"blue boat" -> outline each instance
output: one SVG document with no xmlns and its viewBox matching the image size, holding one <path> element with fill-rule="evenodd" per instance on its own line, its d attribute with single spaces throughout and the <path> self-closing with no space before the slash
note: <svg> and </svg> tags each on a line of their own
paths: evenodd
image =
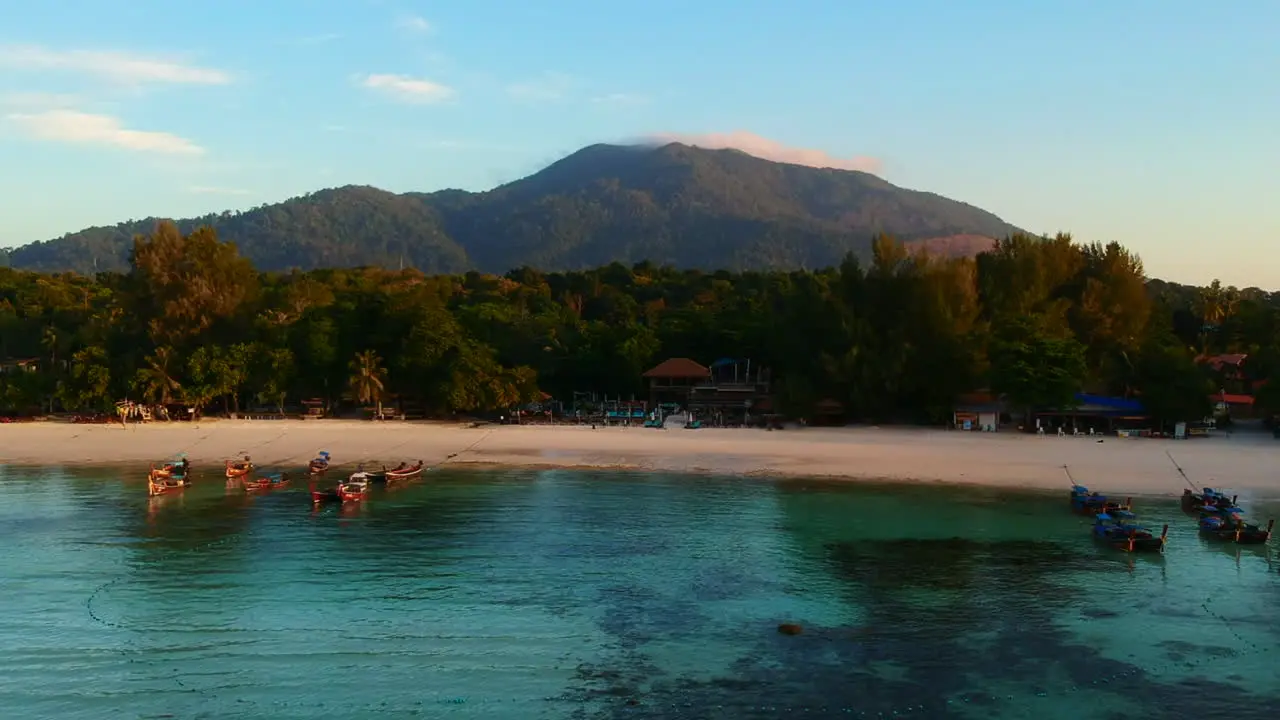
<svg viewBox="0 0 1280 720">
<path fill-rule="evenodd" d="M 1183 509 L 1187 512 L 1201 512 L 1234 506 L 1237 496 L 1230 497 L 1221 491 L 1206 487 L 1199 493 L 1193 492 L 1190 488 L 1184 489 L 1181 499 Z"/>
<path fill-rule="evenodd" d="M 1272 518 L 1264 528 L 1255 523 L 1250 523 L 1245 520 L 1243 511 L 1240 507 L 1230 506 L 1209 509 L 1201 513 L 1198 525 L 1201 535 L 1212 539 L 1243 544 L 1264 544 L 1269 541 L 1275 522 Z"/>
<path fill-rule="evenodd" d="M 1095 539 L 1125 552 L 1163 552 L 1167 540 L 1168 524 L 1164 525 L 1161 534 L 1157 536 L 1147 528 L 1137 524 L 1135 514 L 1126 510 L 1120 510 L 1113 513 L 1101 513 L 1096 516 L 1092 531 Z"/>
<path fill-rule="evenodd" d="M 309 461 L 309 471 L 314 474 L 319 474 L 325 472 L 329 468 L 331 461 L 331 457 L 329 451 L 321 451 L 316 458 Z"/>
<path fill-rule="evenodd" d="M 1071 507 L 1075 513 L 1092 516 L 1102 513 L 1110 513 L 1131 510 L 1131 498 L 1126 498 L 1124 502 L 1110 501 L 1106 496 L 1096 492 L 1092 492 L 1085 486 L 1073 484 L 1070 497 Z"/>
</svg>

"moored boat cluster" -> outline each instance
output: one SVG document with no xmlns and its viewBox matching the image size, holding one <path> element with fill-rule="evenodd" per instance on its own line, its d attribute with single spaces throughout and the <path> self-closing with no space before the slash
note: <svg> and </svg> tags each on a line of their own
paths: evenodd
<svg viewBox="0 0 1280 720">
<path fill-rule="evenodd" d="M 332 458 L 329 452 L 323 451 L 308 463 L 307 472 L 310 479 L 310 493 L 313 504 L 317 505 L 329 502 L 358 503 L 368 499 L 370 486 L 376 483 L 388 484 L 407 480 L 420 476 L 426 464 L 420 460 L 413 464 L 402 462 L 395 468 L 368 471 L 362 466 L 344 480 L 337 481 L 332 488 L 323 488 L 318 483 L 331 468 Z M 255 473 L 256 467 L 249 455 L 244 455 L 241 460 L 226 460 L 224 473 L 228 483 L 237 483 L 247 492 L 265 491 L 286 486 L 295 477 L 289 472 Z M 184 489 L 191 485 L 190 463 L 183 454 L 174 459 L 151 467 L 148 477 L 148 495 L 153 496 Z"/>
<path fill-rule="evenodd" d="M 1130 497 L 1123 502 L 1114 501 L 1073 481 L 1070 498 L 1072 510 L 1077 513 L 1094 517 L 1094 522 L 1091 531 L 1095 539 L 1117 549 L 1127 552 L 1164 552 L 1169 527 L 1166 523 L 1158 536 L 1150 529 L 1139 524 Z M 1201 536 L 1211 540 L 1243 544 L 1262 544 L 1269 541 L 1276 520 L 1271 520 L 1264 526 L 1245 520 L 1244 511 L 1236 503 L 1237 498 L 1211 488 L 1198 490 L 1184 489 L 1181 502 L 1183 511 L 1198 516 L 1198 526 Z"/>
</svg>

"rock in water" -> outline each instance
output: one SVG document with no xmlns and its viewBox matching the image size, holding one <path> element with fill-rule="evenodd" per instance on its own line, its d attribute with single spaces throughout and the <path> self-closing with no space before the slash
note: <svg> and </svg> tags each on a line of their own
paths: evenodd
<svg viewBox="0 0 1280 720">
<path fill-rule="evenodd" d="M 778 626 L 778 632 L 782 634 L 792 636 L 802 634 L 802 628 L 799 624 L 789 623 L 783 623 Z"/>
</svg>

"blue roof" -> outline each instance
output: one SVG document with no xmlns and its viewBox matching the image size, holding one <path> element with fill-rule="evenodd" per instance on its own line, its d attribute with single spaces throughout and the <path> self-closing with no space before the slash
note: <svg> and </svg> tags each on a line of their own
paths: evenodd
<svg viewBox="0 0 1280 720">
<path fill-rule="evenodd" d="M 1106 513 L 1100 513 L 1096 516 L 1096 520 L 1101 521 L 1110 520 L 1112 519 L 1110 515 Z"/>
<path fill-rule="evenodd" d="M 1076 393 L 1075 400 L 1082 405 L 1092 405 L 1118 411 L 1135 412 L 1143 412 L 1144 409 L 1140 401 L 1130 399 L 1080 393 Z"/>
<path fill-rule="evenodd" d="M 735 364 L 739 362 L 738 360 L 731 358 L 721 358 L 712 363 L 711 366 L 712 368 Z"/>
</svg>

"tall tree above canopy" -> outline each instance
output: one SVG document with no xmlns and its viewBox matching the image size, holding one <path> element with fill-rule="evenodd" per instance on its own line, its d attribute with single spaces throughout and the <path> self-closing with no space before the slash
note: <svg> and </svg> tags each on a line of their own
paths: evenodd
<svg viewBox="0 0 1280 720">
<path fill-rule="evenodd" d="M 1238 290 L 1233 286 L 1223 287 L 1219 279 L 1214 279 L 1210 285 L 1199 290 L 1195 305 L 1196 309 L 1202 322 L 1201 335 L 1201 353 L 1209 352 L 1215 335 L 1224 322 L 1236 312 L 1240 299 Z"/>
<path fill-rule="evenodd" d="M 231 318 L 256 291 L 259 278 L 249 261 L 239 256 L 234 244 L 219 242 L 213 229 L 201 228 L 184 237 L 172 222 L 161 222 L 151 237 L 136 237 L 132 257 L 131 299 L 138 320 L 146 320 L 148 333 L 155 344 L 179 346 L 204 334 L 221 321 Z"/>
</svg>

